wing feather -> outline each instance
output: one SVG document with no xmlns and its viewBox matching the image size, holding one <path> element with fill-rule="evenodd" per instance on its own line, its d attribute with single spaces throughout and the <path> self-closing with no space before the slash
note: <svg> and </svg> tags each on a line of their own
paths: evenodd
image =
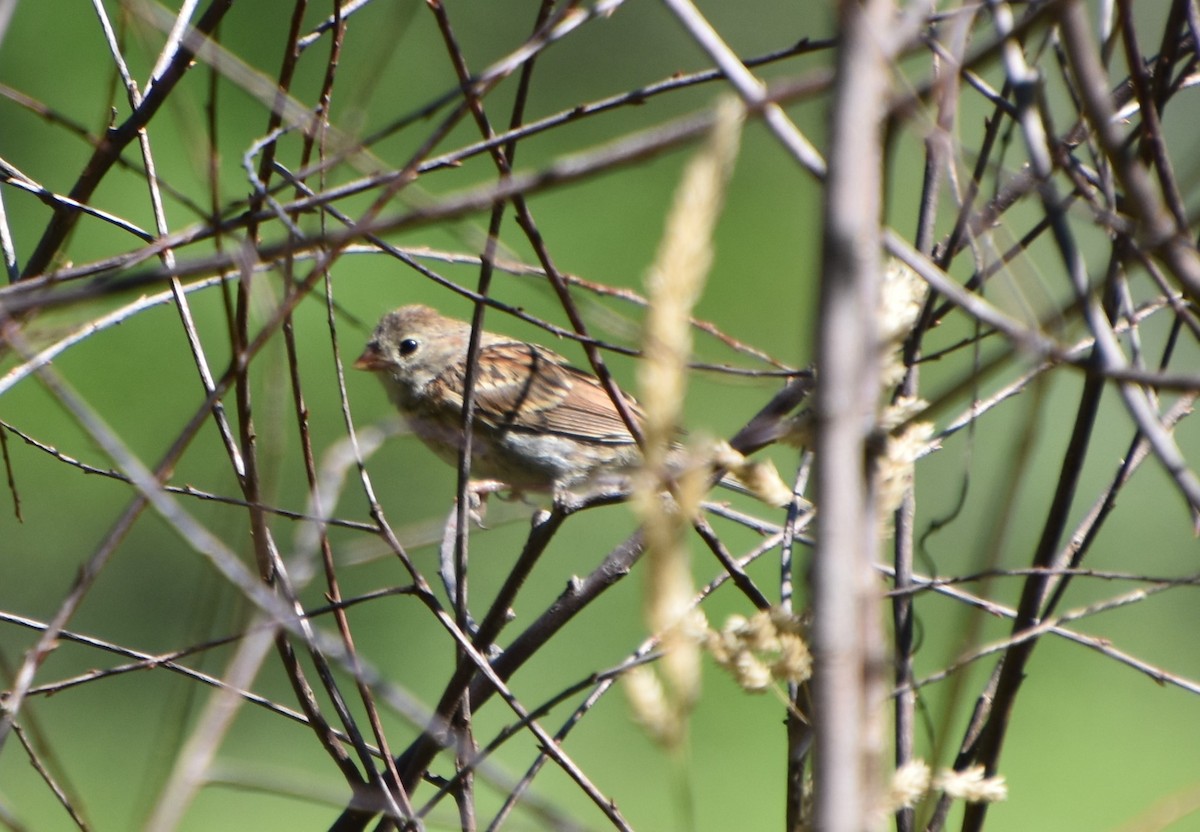
<svg viewBox="0 0 1200 832">
<path fill-rule="evenodd" d="M 475 389 L 476 419 L 498 430 L 559 434 L 580 441 L 601 444 L 630 444 L 634 441 L 607 393 L 595 377 L 567 364 L 561 356 L 544 348 L 521 342 L 490 343 L 481 348 Z M 448 391 L 462 389 L 465 366 L 456 365 L 443 373 L 435 382 Z M 641 421 L 641 411 L 634 400 L 625 397 L 637 419 Z M 453 396 L 460 409 L 461 396 Z"/>
</svg>

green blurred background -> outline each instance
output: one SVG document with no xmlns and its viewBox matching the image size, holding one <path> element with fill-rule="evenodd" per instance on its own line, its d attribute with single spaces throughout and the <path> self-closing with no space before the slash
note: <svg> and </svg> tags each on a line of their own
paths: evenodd
<svg viewBox="0 0 1200 832">
<path fill-rule="evenodd" d="M 1200 723 L 1195 695 L 1150 680 L 1090 650 L 1049 637 L 1037 650 L 1000 766 L 1012 795 L 988 815 L 992 830 L 1119 830 L 1162 805 L 1200 805 Z M 710 664 L 683 761 L 664 755 L 633 725 L 619 692 L 607 696 L 564 747 L 637 829 L 779 829 L 784 825 L 784 712 L 777 696 L 747 696 Z M 969 574 L 994 551 L 1001 566 L 1025 566 L 1035 544 L 1078 397 L 1079 376 L 1056 374 L 947 442 L 918 468 L 920 531 L 935 519 L 953 519 L 924 541 L 922 570 Z M 795 367 L 809 362 L 820 237 L 820 189 L 755 122 L 748 125 L 717 237 L 714 269 L 696 315 Z M 52 751 L 95 830 L 140 828 L 209 689 L 160 669 L 83 684 L 24 704 L 23 721 Z M 70 629 L 153 654 L 239 631 L 248 614 L 235 592 L 156 516 L 140 518 L 70 624 Z M 24 522 L 0 513 L 0 611 L 47 621 L 87 559 L 135 493 L 131 486 L 81 472 L 8 437 Z M 152 463 L 204 399 L 174 308 L 160 305 L 56 358 L 53 366 L 141 458 Z M 335 816 L 348 791 L 306 727 L 246 706 L 218 755 L 218 770 L 187 816 L 183 829 L 321 829 Z M 687 152 L 675 152 L 532 198 L 530 205 L 560 269 L 597 282 L 638 290 L 654 253 Z M 424 3 L 391 0 L 372 4 L 351 20 L 334 99 L 334 124 L 349 137 L 365 136 L 454 86 L 445 51 Z M 701 54 L 659 4 L 630 2 L 549 49 L 538 64 L 526 117 L 535 118 L 707 66 Z M 119 122 L 127 112 L 92 10 L 80 1 L 28 0 L 19 4 L 0 49 L 0 82 L 99 133 L 115 105 Z M 1197 551 L 1186 510 L 1159 469 L 1149 464 L 1126 490 L 1089 566 L 1155 575 L 1193 574 Z M 512 683 L 528 705 L 627 655 L 645 638 L 637 571 L 567 627 Z M 452 665 L 452 643 L 423 608 L 403 595 L 359 606 L 351 615 L 360 652 L 415 698 L 434 702 Z M 455 474 L 409 437 L 390 440 L 368 463 L 381 502 L 427 575 L 436 569 L 432 540 L 452 502 Z M 470 305 L 384 255 L 344 256 L 333 270 L 341 357 L 349 365 L 379 314 L 402 303 L 424 302 L 465 317 Z M 1179 589 L 1082 622 L 1079 629 L 1184 677 L 1200 677 L 1195 590 Z M 306 497 L 282 343 L 276 338 L 254 364 L 256 421 L 269 502 L 302 511 Z M 577 515 L 557 538 L 515 607 L 519 628 L 636 527 L 629 509 L 618 505 Z M 204 115 L 209 74 L 198 66 L 151 125 L 159 175 L 202 206 L 209 201 Z M 711 83 L 574 123 L 521 143 L 517 167 L 525 170 L 711 104 L 722 90 Z M 753 56 L 833 34 L 832 9 L 825 3 L 707 3 L 701 7 L 740 55 Z M 0 157 L 55 192 L 68 192 L 90 150 L 66 131 L 4 97 L 0 102 Z M 344 439 L 325 309 L 315 297 L 297 311 L 300 360 L 318 455 Z M 0 398 L 0 418 L 66 454 L 105 469 L 112 463 L 35 381 L 26 379 Z M 727 437 L 772 394 L 773 383 L 696 372 L 687 400 L 689 432 Z M 533 3 L 450 3 L 461 46 L 476 70 L 514 49 L 532 26 Z M 221 44 L 271 81 L 277 71 L 292 6 L 279 0 L 238 3 L 220 28 Z M 227 204 L 249 192 L 240 156 L 266 129 L 265 107 L 228 78 L 219 87 L 220 200 Z M 1008 635 L 1004 620 L 976 620 L 958 603 L 920 597 L 918 673 L 937 671 L 964 650 L 970 622 L 979 624 L 976 645 Z M 71 828 L 68 820 L 11 737 L 0 758 L 0 805 L 33 831 Z M 500 504 L 493 527 L 472 534 L 472 593 L 479 606 L 490 599 L 525 540 L 527 508 Z M 992 301 L 1027 319 L 1066 294 L 1055 254 L 1047 245 L 1010 270 Z M 896 135 L 890 166 L 888 222 L 901 233 L 913 234 L 926 113 Z M 399 565 L 362 532 L 333 530 L 345 596 L 407 582 Z M 1073 517 L 1081 517 L 1125 452 L 1133 430 L 1118 400 L 1108 397 Z M 238 492 L 211 421 L 192 445 L 171 481 L 222 494 Z M 991 664 L 984 660 L 960 674 L 968 697 L 947 714 L 947 683 L 924 689 L 925 718 L 954 745 Z M 133 172 L 110 173 L 93 204 L 152 228 L 145 183 Z M 479 218 L 390 236 L 395 244 L 477 253 L 484 220 Z M 68 242 L 68 259 L 78 264 L 136 248 L 136 240 L 86 219 Z M 19 255 L 27 258 L 51 212 L 31 196 L 6 187 L 4 197 Z M 185 508 L 252 563 L 243 509 L 185 499 Z M 497 275 L 493 295 L 563 325 L 552 291 L 537 279 Z M 201 335 L 215 369 L 230 358 L 221 296 L 211 289 L 192 297 Z M 41 347 L 132 295 L 37 315 L 26 335 Z M 110 654 L 64 642 L 37 673 L 41 684 L 121 662 Z M 534 789 L 591 829 L 603 826 L 596 809 L 551 765 Z M 636 344 L 637 309 L 580 295 L 588 319 L 614 340 Z M 374 379 L 351 372 L 346 384 L 358 426 L 390 424 L 392 413 Z M 145 79 L 163 36 L 135 15 L 121 31 L 133 75 Z M 484 157 L 418 181 L 427 199 L 489 180 L 491 163 Z M 358 171 L 402 164 L 431 128 L 423 122 L 371 148 Z M 294 91 L 307 104 L 318 87 L 328 46 L 323 39 L 303 57 Z M 10 674 L 37 635 L 0 621 L 0 653 Z M 1134 584 L 1079 580 L 1067 595 L 1066 610 L 1118 594 Z M 923 377 L 930 398 L 970 372 L 966 356 L 932 365 Z M 789 114 L 820 148 L 826 100 L 791 104 Z M 798 76 L 829 64 L 821 51 L 760 70 L 766 78 Z M 522 736 L 502 749 L 496 763 L 515 776 L 533 759 L 534 745 Z M 290 706 L 295 697 L 270 659 L 254 690 Z M 961 119 L 963 147 L 975 147 L 984 110 L 968 95 Z M 366 521 L 366 501 L 351 475 L 337 516 Z M 706 607 L 712 623 L 749 608 L 725 588 Z M 492 312 L 490 327 L 544 341 L 550 336 Z M 278 295 L 277 275 L 257 281 L 259 323 Z M 494 701 L 477 716 L 480 737 L 512 716 Z M 512 80 L 487 99 L 494 123 L 507 121 Z M 921 54 L 897 69 L 900 86 L 923 79 L 929 60 Z M 232 652 L 218 647 L 188 662 L 217 675 Z M 700 360 L 735 360 L 721 344 L 698 334 Z M 464 120 L 440 146 L 446 151 L 475 140 L 475 127 Z M 503 241 L 526 263 L 533 258 L 507 216 Z M 998 579 L 987 592 L 1002 603 L 1016 601 L 1016 579 Z M 610 362 L 623 385 L 636 390 L 633 363 L 616 355 Z M 201 220 L 176 201 L 167 200 L 173 229 Z M 1032 216 L 1016 209 L 999 235 L 1015 240 Z M 952 319 L 932 341 L 951 345 L 971 329 Z M 473 287 L 476 268 L 434 265 L 450 279 Z M 276 517 L 271 524 L 284 549 L 295 541 L 296 524 Z M 735 554 L 755 545 L 753 534 L 721 529 Z M 393 749 L 417 730 L 387 714 Z M 719 568 L 694 545 L 697 580 L 708 580 Z M 761 587 L 777 586 L 769 557 L 750 570 Z M 786 479 L 795 468 L 794 450 L 773 455 Z M 451 806 L 444 805 L 430 827 L 457 826 Z M 288 136 L 280 158 L 295 165 L 298 139 Z M 503 797 L 483 787 L 481 815 Z M 313 582 L 303 598 L 319 606 L 323 589 Z M 1197 815 L 1168 828 L 1200 829 Z M 371 197 L 341 206 L 357 216 Z M 305 17 L 311 27 L 327 12 L 324 4 Z M 561 708 L 543 723 L 554 728 L 568 712 Z M 996 515 L 1012 488 L 1012 514 Z M 1185 423 L 1180 444 L 1198 449 Z M 554 347 L 582 362 L 574 344 Z"/>
</svg>

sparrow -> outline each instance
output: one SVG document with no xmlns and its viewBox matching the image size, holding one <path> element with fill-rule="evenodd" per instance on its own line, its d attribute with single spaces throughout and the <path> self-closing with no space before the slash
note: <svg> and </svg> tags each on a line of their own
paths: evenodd
<svg viewBox="0 0 1200 832">
<path fill-rule="evenodd" d="M 640 463 L 641 455 L 635 440 L 603 386 L 595 376 L 570 365 L 565 358 L 540 345 L 485 331 L 481 336 L 475 381 L 471 452 L 472 490 L 478 493 L 500 490 L 561 493 L 599 484 L 618 483 Z M 414 433 L 439 457 L 456 465 L 463 445 L 463 403 L 470 325 L 423 305 L 407 305 L 384 315 L 353 367 L 374 373 Z M 625 402 L 638 422 L 643 414 L 636 401 L 626 395 Z"/>
</svg>

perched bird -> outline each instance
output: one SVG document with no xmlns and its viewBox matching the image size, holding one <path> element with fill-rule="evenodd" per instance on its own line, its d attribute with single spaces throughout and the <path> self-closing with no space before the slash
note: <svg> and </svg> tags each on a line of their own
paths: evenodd
<svg viewBox="0 0 1200 832">
<path fill-rule="evenodd" d="M 616 482 L 640 462 L 639 448 L 605 389 L 594 376 L 569 365 L 563 357 L 541 346 L 485 331 L 481 338 L 475 382 L 472 451 L 472 475 L 476 492 L 495 490 L 563 492 L 612 480 Z M 456 465 L 463 440 L 462 408 L 470 325 L 422 305 L 409 305 L 384 315 L 354 367 L 374 372 L 416 435 L 440 457 Z M 641 411 L 633 398 L 625 397 L 631 413 L 640 421 Z"/>
</svg>

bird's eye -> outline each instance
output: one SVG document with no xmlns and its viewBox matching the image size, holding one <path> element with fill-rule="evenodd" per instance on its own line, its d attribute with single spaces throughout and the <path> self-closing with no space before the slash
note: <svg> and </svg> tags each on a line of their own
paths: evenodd
<svg viewBox="0 0 1200 832">
<path fill-rule="evenodd" d="M 419 344 L 417 340 L 412 338 L 406 338 L 400 342 L 399 349 L 401 355 L 406 357 L 411 355 L 417 351 Z"/>
</svg>

